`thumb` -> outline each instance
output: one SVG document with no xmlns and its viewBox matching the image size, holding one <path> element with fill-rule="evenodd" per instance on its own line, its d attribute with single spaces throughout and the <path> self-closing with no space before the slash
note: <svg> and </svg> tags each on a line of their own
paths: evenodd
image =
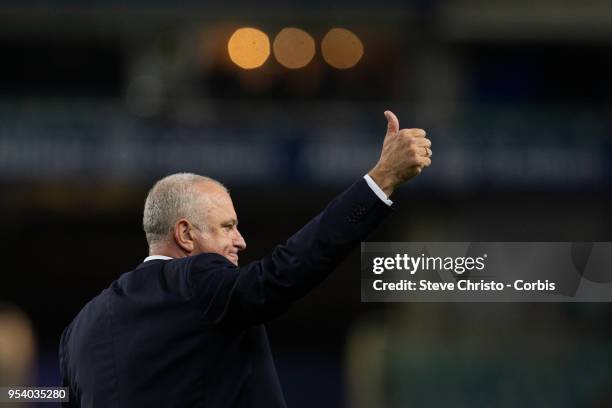
<svg viewBox="0 0 612 408">
<path fill-rule="evenodd" d="M 384 112 L 384 114 L 387 119 L 388 123 L 387 130 L 387 135 L 391 134 L 393 135 L 398 133 L 399 129 L 399 121 L 395 114 L 392 112 L 388 110 Z"/>
</svg>

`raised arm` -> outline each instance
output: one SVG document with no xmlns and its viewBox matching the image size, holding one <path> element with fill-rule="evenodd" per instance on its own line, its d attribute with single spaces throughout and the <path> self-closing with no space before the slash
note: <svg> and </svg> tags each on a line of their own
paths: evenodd
<svg viewBox="0 0 612 408">
<path fill-rule="evenodd" d="M 292 302 L 303 296 L 333 271 L 337 266 L 390 212 L 390 207 L 381 200 L 362 178 L 333 200 L 326 208 L 283 244 L 276 247 L 270 255 L 242 267 L 237 267 L 222 256 L 210 253 L 198 255 L 192 260 L 189 273 L 195 301 L 209 321 L 234 325 L 255 324 L 267 321 L 284 312 Z M 421 129 L 399 129 L 399 123 L 395 115 L 387 110 L 388 127 L 379 161 L 368 174 L 383 191 L 387 197 L 401 184 L 417 175 L 431 163 L 431 143 Z"/>
</svg>

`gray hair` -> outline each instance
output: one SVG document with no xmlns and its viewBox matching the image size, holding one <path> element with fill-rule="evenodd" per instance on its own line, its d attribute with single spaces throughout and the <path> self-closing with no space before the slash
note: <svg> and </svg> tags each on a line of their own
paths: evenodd
<svg viewBox="0 0 612 408">
<path fill-rule="evenodd" d="M 226 188 L 219 182 L 211 178 L 191 173 L 176 173 L 163 178 L 156 182 L 149 192 L 145 202 L 143 217 L 143 227 L 149 247 L 153 245 L 167 240 L 177 221 L 182 218 L 193 220 L 199 227 L 206 228 L 206 223 L 202 216 L 207 212 L 205 208 L 211 204 L 202 193 L 195 187 L 198 183 L 211 182 L 221 187 L 227 192 Z"/>
</svg>

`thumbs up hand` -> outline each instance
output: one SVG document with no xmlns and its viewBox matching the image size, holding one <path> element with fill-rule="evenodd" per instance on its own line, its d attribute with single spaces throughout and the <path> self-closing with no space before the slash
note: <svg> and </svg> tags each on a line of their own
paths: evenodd
<svg viewBox="0 0 612 408">
<path fill-rule="evenodd" d="M 398 119 L 392 111 L 384 111 L 387 121 L 387 132 L 383 144 L 381 155 L 377 164 L 368 174 L 385 193 L 389 197 L 396 187 L 418 175 L 423 169 L 431 164 L 431 141 L 426 138 L 426 132 L 421 129 L 400 129 Z"/>
</svg>

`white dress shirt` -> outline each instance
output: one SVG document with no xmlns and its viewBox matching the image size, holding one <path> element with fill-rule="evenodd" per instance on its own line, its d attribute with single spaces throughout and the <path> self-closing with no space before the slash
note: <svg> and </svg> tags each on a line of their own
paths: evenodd
<svg viewBox="0 0 612 408">
<path fill-rule="evenodd" d="M 368 174 L 367 173 L 364 177 L 364 178 L 368 185 L 372 190 L 383 202 L 389 206 L 391 206 L 393 203 L 382 190 Z"/>
</svg>

